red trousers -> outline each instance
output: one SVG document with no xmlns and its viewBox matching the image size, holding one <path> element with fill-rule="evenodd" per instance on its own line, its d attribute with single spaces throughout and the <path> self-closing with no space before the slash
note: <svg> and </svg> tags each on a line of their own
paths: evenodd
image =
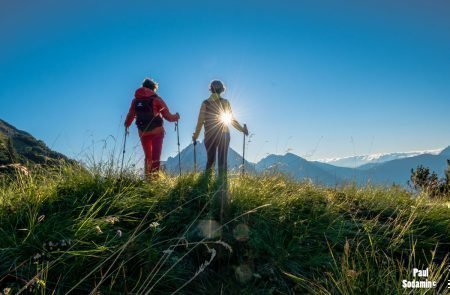
<svg viewBox="0 0 450 295">
<path fill-rule="evenodd" d="M 143 149 L 145 156 L 145 171 L 146 175 L 150 175 L 155 172 L 159 171 L 160 165 L 160 158 L 161 154 L 164 135 L 163 133 L 159 134 L 145 134 L 140 138 Z"/>
</svg>

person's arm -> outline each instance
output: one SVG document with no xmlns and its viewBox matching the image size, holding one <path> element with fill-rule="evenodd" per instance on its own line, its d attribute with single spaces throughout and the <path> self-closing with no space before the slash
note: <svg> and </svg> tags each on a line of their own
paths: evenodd
<svg viewBox="0 0 450 295">
<path fill-rule="evenodd" d="M 171 114 L 165 102 L 160 98 L 158 98 L 157 108 L 157 113 L 162 113 L 160 114 L 164 117 L 163 118 L 170 122 L 174 122 L 179 120 L 180 118 L 179 113 Z"/>
<path fill-rule="evenodd" d="M 193 141 L 196 141 L 198 138 L 205 120 L 206 107 L 205 103 L 202 103 L 200 110 L 196 127 L 195 131 L 193 135 Z"/>
<path fill-rule="evenodd" d="M 232 122 L 231 123 L 233 127 L 239 131 L 244 133 L 247 135 L 248 135 L 248 131 L 245 125 L 245 127 L 244 127 L 238 122 L 233 113 L 231 107 L 230 103 L 227 100 L 226 107 L 227 107 L 227 111 L 231 114 L 232 118 Z"/>
<path fill-rule="evenodd" d="M 133 99 L 127 115 L 126 119 L 124 123 L 125 128 L 127 128 L 128 129 L 130 125 L 131 125 L 134 120 L 136 115 L 135 112 L 134 104 L 135 100 Z"/>
</svg>

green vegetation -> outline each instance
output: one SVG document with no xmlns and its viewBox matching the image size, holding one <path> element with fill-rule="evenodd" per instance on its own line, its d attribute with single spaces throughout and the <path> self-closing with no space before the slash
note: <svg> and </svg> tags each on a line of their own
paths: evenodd
<svg viewBox="0 0 450 295">
<path fill-rule="evenodd" d="M 410 181 L 408 182 L 410 187 L 414 189 L 417 192 L 423 193 L 427 195 L 432 198 L 437 197 L 444 197 L 449 196 L 450 192 L 450 160 L 447 160 L 448 166 L 445 172 L 445 178 L 439 178 L 436 172 L 430 172 L 430 168 L 420 165 L 414 170 L 413 168 L 411 171 Z"/>
<path fill-rule="evenodd" d="M 44 164 L 57 165 L 61 160 L 70 161 L 67 157 L 48 148 L 43 141 L 35 139 L 33 136 L 26 132 L 20 130 L 0 119 L 0 166 L 14 164 Z"/>
<path fill-rule="evenodd" d="M 281 177 L 255 177 L 233 178 L 229 180 L 231 203 L 227 222 L 221 226 L 214 219 L 217 209 L 212 201 L 217 188 L 214 180 L 208 181 L 199 174 L 190 174 L 177 178 L 162 176 L 157 180 L 147 183 L 129 171 L 120 179 L 115 172 L 98 166 L 90 171 L 72 166 L 66 166 L 50 171 L 32 171 L 27 175 L 17 173 L 12 180 L 4 180 L 0 185 L 0 292 L 48 294 L 112 294 L 140 293 L 165 294 L 177 291 L 183 294 L 393 294 L 405 294 L 401 286 L 401 279 L 413 280 L 412 268 L 430 268 L 430 279 L 441 283 L 433 292 L 445 292 L 449 272 L 445 269 L 450 241 L 449 199 L 414 197 L 402 188 L 351 187 L 333 189 L 290 181 Z"/>
</svg>

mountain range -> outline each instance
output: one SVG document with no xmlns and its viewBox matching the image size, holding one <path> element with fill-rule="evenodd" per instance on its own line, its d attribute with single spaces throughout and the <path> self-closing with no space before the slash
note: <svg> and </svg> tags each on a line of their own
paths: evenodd
<svg viewBox="0 0 450 295">
<path fill-rule="evenodd" d="M 428 167 L 442 178 L 447 168 L 447 159 L 450 159 L 450 146 L 442 150 L 438 151 L 399 153 L 344 158 L 348 163 L 352 162 L 362 164 L 357 167 L 340 167 L 346 164 L 336 159 L 327 161 L 309 161 L 292 153 L 281 155 L 270 154 L 256 163 L 245 161 L 245 170 L 252 174 L 260 174 L 283 173 L 296 180 L 303 180 L 308 179 L 314 182 L 329 185 L 335 185 L 352 182 L 362 185 L 369 183 L 383 185 L 389 185 L 393 184 L 406 185 L 412 170 L 421 165 Z M 0 119 L 0 167 L 19 164 L 27 166 L 37 164 L 57 164 L 62 160 L 73 162 L 65 156 L 48 148 L 43 141 L 38 140 L 28 133 L 17 128 Z M 182 172 L 194 171 L 194 146 L 191 144 L 181 151 L 180 155 Z M 236 174 L 241 171 L 243 162 L 240 154 L 230 148 L 228 152 L 228 165 L 230 174 Z M 198 172 L 204 170 L 206 163 L 206 149 L 204 143 L 198 143 L 196 147 Z M 177 174 L 179 170 L 178 155 L 174 157 L 169 157 L 164 164 L 166 171 L 172 174 Z"/>
<path fill-rule="evenodd" d="M 438 149 L 434 150 L 417 151 L 405 152 L 383 153 L 364 155 L 360 155 L 348 157 L 337 158 L 323 159 L 317 161 L 340 167 L 356 168 L 364 165 L 372 166 L 372 164 L 377 164 L 394 160 L 406 158 L 413 157 L 425 154 L 429 154 L 436 155 L 440 153 L 444 149 Z"/>
<path fill-rule="evenodd" d="M 376 161 L 363 162 L 360 166 L 354 168 L 346 167 L 341 167 L 324 162 L 314 161 L 309 161 L 299 156 L 292 153 L 288 153 L 284 155 L 277 155 L 271 154 L 256 163 L 245 161 L 245 169 L 250 173 L 283 173 L 294 179 L 299 180 L 309 179 L 314 182 L 329 185 L 336 185 L 346 183 L 356 183 L 362 185 L 369 183 L 380 185 L 389 185 L 393 184 L 406 185 L 411 176 L 411 170 L 416 168 L 420 165 L 430 168 L 431 171 L 435 171 L 440 177 L 443 177 L 447 168 L 447 159 L 450 159 L 450 146 L 440 151 L 401 153 L 385 154 Z M 182 171 L 192 171 L 194 167 L 194 149 L 192 144 L 181 151 L 181 163 Z M 233 173 L 240 171 L 242 163 L 242 158 L 239 153 L 230 148 L 228 152 L 229 169 Z M 206 163 L 206 150 L 204 144 L 197 144 L 197 164 L 198 170 L 203 170 Z M 178 156 L 168 158 L 165 164 L 166 170 L 170 173 L 178 173 Z"/>
<path fill-rule="evenodd" d="M 191 144 L 180 152 L 181 160 L 181 168 L 182 172 L 194 171 L 194 146 L 195 145 Z M 239 173 L 242 166 L 242 156 L 231 148 L 229 148 L 228 153 L 228 169 L 230 173 Z M 203 142 L 198 142 L 196 146 L 197 162 L 197 169 L 202 170 L 205 168 L 207 159 L 206 152 L 206 148 Z M 174 174 L 179 172 L 178 155 L 168 158 L 164 165 L 167 172 Z M 254 164 L 245 160 L 245 169 L 252 173 L 256 172 Z"/>
</svg>

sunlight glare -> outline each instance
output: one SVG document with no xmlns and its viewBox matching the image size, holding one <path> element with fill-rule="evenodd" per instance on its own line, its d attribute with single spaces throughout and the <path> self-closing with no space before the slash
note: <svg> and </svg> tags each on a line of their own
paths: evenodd
<svg viewBox="0 0 450 295">
<path fill-rule="evenodd" d="M 232 117 L 231 113 L 227 112 L 223 112 L 222 114 L 221 112 L 220 118 L 220 122 L 221 120 L 222 124 L 226 125 L 230 125 L 232 121 Z"/>
</svg>

